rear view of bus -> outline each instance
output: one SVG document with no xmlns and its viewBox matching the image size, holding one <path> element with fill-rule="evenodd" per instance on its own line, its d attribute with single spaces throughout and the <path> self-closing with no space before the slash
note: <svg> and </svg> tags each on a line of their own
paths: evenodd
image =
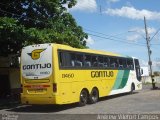
<svg viewBox="0 0 160 120">
<path fill-rule="evenodd" d="M 33 45 L 25 47 L 22 49 L 21 60 L 21 79 L 23 91 L 21 94 L 21 102 L 24 104 L 42 104 L 46 103 L 50 104 L 55 102 L 55 100 L 53 98 L 53 88 L 54 84 L 52 80 L 53 78 L 52 74 L 53 70 L 52 57 L 52 45 L 50 44 L 41 44 L 39 45 Z"/>
</svg>

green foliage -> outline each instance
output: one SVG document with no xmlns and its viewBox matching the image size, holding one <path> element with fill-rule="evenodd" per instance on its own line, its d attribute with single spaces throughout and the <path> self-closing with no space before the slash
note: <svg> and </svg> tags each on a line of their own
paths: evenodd
<svg viewBox="0 0 160 120">
<path fill-rule="evenodd" d="M 24 40 L 25 42 L 26 35 L 24 33 L 25 30 L 23 26 L 22 25 L 18 25 L 17 27 L 17 21 L 12 18 L 2 17 L 0 19 L 0 55 L 7 55 L 11 53 L 15 53 L 19 51 L 22 47 Z"/>
<path fill-rule="evenodd" d="M 73 15 L 69 14 L 64 6 L 68 6 L 68 8 L 70 8 L 76 4 L 76 0 L 16 0 L 12 1 L 8 0 L 1 0 L 0 8 L 0 55 L 6 55 L 19 52 L 23 46 L 34 44 L 49 43 L 55 43 L 66 44 L 74 47 L 81 48 L 85 48 L 86 46 L 86 42 L 84 39 L 88 37 L 86 33 L 84 33 L 82 27 L 78 26 L 75 20 L 72 16 Z"/>
</svg>

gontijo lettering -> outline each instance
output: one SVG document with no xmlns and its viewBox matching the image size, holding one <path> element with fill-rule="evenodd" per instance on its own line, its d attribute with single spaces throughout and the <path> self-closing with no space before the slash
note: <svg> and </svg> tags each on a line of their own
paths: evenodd
<svg viewBox="0 0 160 120">
<path fill-rule="evenodd" d="M 112 71 L 91 71 L 91 77 L 93 78 L 106 77 L 113 77 L 114 76 L 114 72 Z"/>
<path fill-rule="evenodd" d="M 38 69 L 51 68 L 51 63 L 45 63 L 43 64 L 35 64 L 27 65 L 23 65 L 23 70 L 27 70 Z"/>
</svg>

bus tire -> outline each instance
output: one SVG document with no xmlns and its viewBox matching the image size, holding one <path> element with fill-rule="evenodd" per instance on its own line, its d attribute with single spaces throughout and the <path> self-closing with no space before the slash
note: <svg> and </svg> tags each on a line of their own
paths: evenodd
<svg viewBox="0 0 160 120">
<path fill-rule="evenodd" d="M 98 102 L 99 97 L 99 93 L 97 88 L 93 88 L 89 97 L 89 102 L 90 104 L 94 104 L 94 103 Z"/>
<path fill-rule="evenodd" d="M 131 85 L 131 89 L 130 93 L 133 94 L 134 89 L 135 91 L 135 86 L 133 82 Z"/>
<path fill-rule="evenodd" d="M 88 91 L 85 89 L 83 89 L 80 94 L 80 96 L 79 100 L 80 98 L 79 102 L 79 106 L 85 106 L 87 104 L 88 98 Z"/>
</svg>

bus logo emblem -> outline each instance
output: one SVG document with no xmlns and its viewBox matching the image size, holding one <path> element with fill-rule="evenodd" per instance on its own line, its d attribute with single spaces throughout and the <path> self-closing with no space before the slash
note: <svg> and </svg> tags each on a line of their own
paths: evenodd
<svg viewBox="0 0 160 120">
<path fill-rule="evenodd" d="M 34 50 L 30 53 L 28 53 L 29 57 L 30 55 L 32 59 L 35 60 L 39 59 L 40 57 L 40 53 L 44 51 L 45 50 L 47 49 L 37 49 L 35 50 Z"/>
</svg>

